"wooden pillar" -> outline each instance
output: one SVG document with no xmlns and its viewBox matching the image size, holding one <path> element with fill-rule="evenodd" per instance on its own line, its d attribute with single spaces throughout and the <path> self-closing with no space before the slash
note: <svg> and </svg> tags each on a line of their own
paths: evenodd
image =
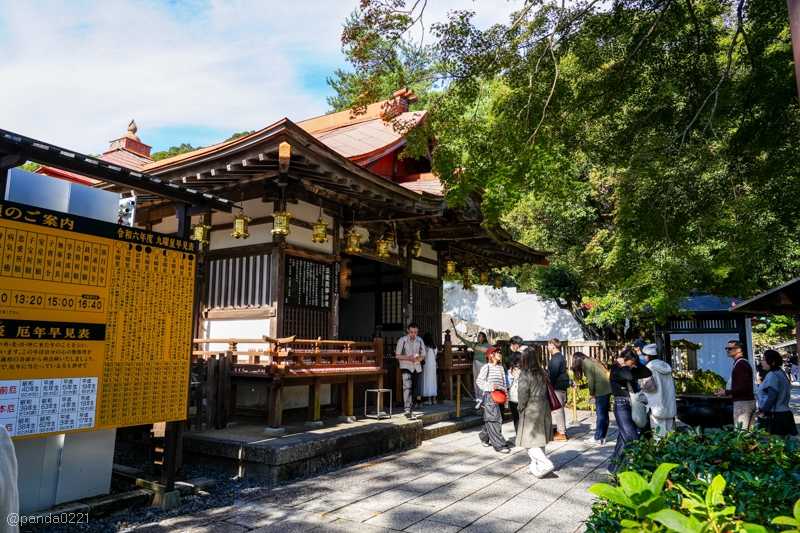
<svg viewBox="0 0 800 533">
<path fill-rule="evenodd" d="M 348 375 L 344 392 L 343 396 L 342 409 L 342 415 L 347 416 L 353 416 L 354 396 L 354 376 Z"/>
<path fill-rule="evenodd" d="M 313 383 L 309 387 L 308 410 L 308 421 L 318 421 L 321 417 L 320 402 L 322 381 L 320 377 L 315 377 Z"/>
<path fill-rule="evenodd" d="M 332 222 L 331 226 L 333 233 L 331 237 L 334 260 L 332 267 L 334 280 L 331 286 L 331 303 L 330 324 L 329 328 L 330 332 L 330 338 L 334 340 L 338 340 L 339 328 L 339 308 L 340 304 L 339 293 L 339 289 L 341 268 L 340 261 L 341 261 L 339 231 L 339 216 L 334 216 Z"/>
<path fill-rule="evenodd" d="M 384 370 L 384 346 L 382 338 L 374 338 L 373 341 L 375 344 L 375 358 L 376 364 L 380 369 L 381 371 Z M 383 388 L 383 373 L 380 373 L 377 378 L 377 388 Z"/>
<path fill-rule="evenodd" d="M 444 398 L 447 400 L 453 400 L 453 376 L 452 367 L 453 363 L 452 348 L 452 343 L 449 339 L 444 342 L 444 366 L 448 368 L 445 379 L 445 394 Z M 460 375 L 458 381 L 460 385 Z"/>
<path fill-rule="evenodd" d="M 405 248 L 405 257 L 400 259 L 403 269 L 402 307 L 403 325 L 404 332 L 412 321 L 413 323 L 413 281 L 411 276 L 412 272 L 412 257 L 409 244 Z"/>
<path fill-rule="evenodd" d="M 268 423 L 269 427 L 274 428 L 280 427 L 282 420 L 282 382 L 281 378 L 273 378 L 269 393 L 268 406 Z"/>
</svg>

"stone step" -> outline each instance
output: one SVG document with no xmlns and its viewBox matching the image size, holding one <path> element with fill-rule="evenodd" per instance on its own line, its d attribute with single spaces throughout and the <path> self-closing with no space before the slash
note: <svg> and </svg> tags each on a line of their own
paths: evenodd
<svg viewBox="0 0 800 533">
<path fill-rule="evenodd" d="M 453 433 L 474 427 L 483 425 L 483 415 L 469 415 L 437 422 L 423 426 L 422 431 L 422 440 L 429 440 L 441 436 Z"/>
</svg>

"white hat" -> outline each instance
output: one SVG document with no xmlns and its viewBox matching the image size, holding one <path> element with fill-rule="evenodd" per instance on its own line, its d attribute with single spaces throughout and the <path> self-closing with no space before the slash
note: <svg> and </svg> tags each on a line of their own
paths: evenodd
<svg viewBox="0 0 800 533">
<path fill-rule="evenodd" d="M 651 344 L 649 344 L 645 346 L 642 350 L 643 354 L 653 356 L 657 355 L 657 348 L 655 343 Z"/>
</svg>

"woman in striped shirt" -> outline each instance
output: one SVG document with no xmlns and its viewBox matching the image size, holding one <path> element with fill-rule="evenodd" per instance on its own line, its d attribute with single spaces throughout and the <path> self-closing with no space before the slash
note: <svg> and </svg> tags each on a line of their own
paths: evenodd
<svg viewBox="0 0 800 533">
<path fill-rule="evenodd" d="M 502 404 L 498 404 L 491 395 L 492 391 L 507 391 L 504 368 L 501 363 L 501 354 L 499 348 L 489 348 L 486 353 L 488 363 L 480 370 L 475 386 L 485 393 L 483 402 L 484 412 L 484 427 L 478 436 L 485 447 L 491 446 L 499 453 L 508 454 L 510 451 L 502 434 Z"/>
</svg>

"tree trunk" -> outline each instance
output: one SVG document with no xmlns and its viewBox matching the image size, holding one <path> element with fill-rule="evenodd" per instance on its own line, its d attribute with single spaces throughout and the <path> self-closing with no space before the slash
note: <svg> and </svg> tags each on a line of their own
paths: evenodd
<svg viewBox="0 0 800 533">
<path fill-rule="evenodd" d="M 578 324 L 582 331 L 585 340 L 604 340 L 605 336 L 603 330 L 594 324 L 587 322 L 588 315 L 588 311 L 582 302 L 578 298 L 577 300 L 569 299 L 565 304 L 558 300 L 554 302 L 561 308 L 570 312 Z"/>
</svg>

